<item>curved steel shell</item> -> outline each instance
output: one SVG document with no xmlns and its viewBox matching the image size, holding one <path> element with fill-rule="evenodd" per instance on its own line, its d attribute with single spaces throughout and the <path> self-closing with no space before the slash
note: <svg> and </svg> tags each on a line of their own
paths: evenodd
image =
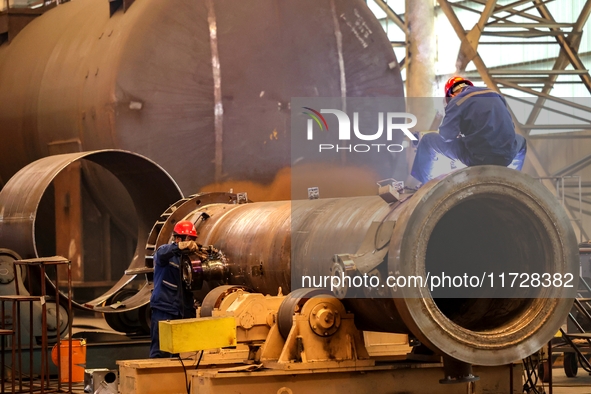
<svg viewBox="0 0 591 394">
<path fill-rule="evenodd" d="M 404 97 L 399 67 L 389 41 L 378 22 L 362 0 L 272 0 L 240 1 L 138 0 L 124 14 L 121 10 L 110 17 L 108 3 L 102 0 L 80 0 L 62 4 L 33 21 L 10 43 L 0 49 L 0 178 L 6 181 L 27 163 L 50 154 L 116 148 L 137 152 L 161 164 L 188 194 L 212 182 L 236 179 L 269 183 L 280 168 L 289 167 L 289 102 L 292 97 L 390 96 Z"/>
<path fill-rule="evenodd" d="M 43 257 L 38 251 L 38 242 L 46 237 L 47 227 L 39 225 L 38 220 L 40 204 L 52 182 L 66 167 L 75 162 L 86 160 L 97 164 L 112 173 L 124 186 L 134 204 L 134 208 L 137 215 L 137 245 L 133 260 L 130 264 L 130 269 L 143 267 L 145 263 L 144 252 L 149 230 L 162 212 L 170 205 L 170 201 L 181 198 L 182 194 L 173 179 L 155 163 L 139 155 L 129 152 L 113 150 L 66 154 L 47 157 L 30 164 L 15 174 L 0 192 L 0 244 L 7 245 L 24 258 Z M 106 298 L 134 277 L 123 276 L 110 292 L 106 293 L 101 299 Z M 93 304 L 100 302 L 96 299 Z M 78 262 L 73 262 L 75 267 Z"/>
</svg>

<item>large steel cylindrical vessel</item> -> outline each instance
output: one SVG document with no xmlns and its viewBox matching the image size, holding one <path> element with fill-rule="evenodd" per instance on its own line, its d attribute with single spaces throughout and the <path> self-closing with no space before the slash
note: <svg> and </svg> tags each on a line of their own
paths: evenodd
<svg viewBox="0 0 591 394">
<path fill-rule="evenodd" d="M 263 184 L 271 182 L 278 171 L 290 165 L 289 137 L 290 119 L 289 101 L 293 97 L 357 97 L 370 96 L 403 97 L 403 86 L 398 65 L 390 43 L 379 23 L 362 0 L 197 0 L 136 0 L 125 13 L 121 9 L 110 16 L 109 2 L 101 0 L 77 0 L 62 4 L 33 21 L 9 43 L 0 48 L 0 177 L 3 183 L 28 163 L 50 154 L 117 148 L 139 153 L 159 163 L 178 183 L 185 193 L 195 193 L 205 185 L 228 180 L 248 180 Z M 391 174 L 392 168 L 385 168 L 382 176 Z"/>
</svg>

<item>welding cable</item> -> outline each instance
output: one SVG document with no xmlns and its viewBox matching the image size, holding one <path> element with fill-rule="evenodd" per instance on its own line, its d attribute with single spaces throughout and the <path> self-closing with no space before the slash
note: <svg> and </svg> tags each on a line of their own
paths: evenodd
<svg viewBox="0 0 591 394">
<path fill-rule="evenodd" d="M 530 384 L 531 380 L 529 376 L 529 366 L 527 363 L 527 359 L 523 359 L 522 362 L 524 368 L 523 371 L 524 384 L 523 385 L 523 392 L 525 393 L 529 393 L 530 391 Z"/>
<path fill-rule="evenodd" d="M 534 393 L 538 394 L 539 392 L 537 389 L 537 385 L 539 380 L 541 380 L 542 384 L 542 390 L 544 393 L 543 384 L 543 379 L 540 379 L 539 369 L 540 367 L 540 363 L 542 363 L 542 369 L 543 367 L 543 360 L 541 361 L 538 359 L 536 363 L 534 365 L 534 361 L 530 355 L 529 360 L 531 366 L 530 369 L 531 373 L 534 378 L 535 379 L 531 382 Z"/>
<path fill-rule="evenodd" d="M 195 369 L 198 369 L 199 366 L 204 352 L 203 349 L 200 353 L 200 355 L 198 360 L 195 366 Z"/>
<path fill-rule="evenodd" d="M 538 375 L 537 370 L 539 363 L 534 365 L 533 359 L 529 356 L 523 360 L 525 379 L 526 381 L 523 386 L 523 392 L 537 394 L 542 394 L 537 390 L 536 386 L 538 379 Z M 535 378 L 535 381 L 532 379 Z"/>
<path fill-rule="evenodd" d="M 180 354 L 177 356 L 183 368 L 185 379 L 187 394 L 190 394 L 190 383 L 188 380 L 188 378 L 186 368 Z"/>
<path fill-rule="evenodd" d="M 530 355 L 530 361 L 532 366 L 531 370 L 533 375 L 535 379 L 533 382 L 533 385 L 535 393 L 541 393 L 539 394 L 545 393 L 544 382 L 539 373 L 540 367 L 541 366 L 543 367 L 544 359 L 542 358 L 538 358 L 535 365 L 533 359 Z M 542 392 L 538 391 L 537 388 L 538 381 L 540 381 L 542 388 Z"/>
<path fill-rule="evenodd" d="M 543 367 L 543 360 L 538 359 L 536 363 L 534 365 L 534 359 L 530 356 L 529 355 L 528 359 L 530 367 L 529 366 L 530 376 L 530 382 L 532 391 L 536 394 L 537 394 L 541 393 L 537 390 L 537 385 L 540 378 L 538 371 L 539 371 L 540 363 L 542 363 L 542 369 Z M 543 385 L 543 379 L 542 381 L 542 387 Z M 534 378 L 532 381 L 532 377 Z"/>
</svg>

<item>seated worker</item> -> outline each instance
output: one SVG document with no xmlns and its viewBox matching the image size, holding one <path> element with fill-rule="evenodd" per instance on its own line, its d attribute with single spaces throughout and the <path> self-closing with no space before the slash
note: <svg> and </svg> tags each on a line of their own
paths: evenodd
<svg viewBox="0 0 591 394">
<path fill-rule="evenodd" d="M 164 320 L 173 320 L 185 318 L 192 318 L 196 316 L 192 292 L 184 288 L 182 284 L 180 264 L 181 260 L 181 254 L 185 252 L 193 252 L 197 250 L 198 246 L 195 241 L 197 237 L 197 233 L 192 221 L 180 221 L 173 227 L 173 239 L 171 243 L 160 246 L 154 256 L 154 288 L 150 299 L 151 313 L 151 337 L 150 358 L 165 358 L 172 357 L 172 354 L 160 350 L 158 322 Z"/>
<path fill-rule="evenodd" d="M 426 133 L 418 144 L 417 151 L 411 171 L 411 175 L 423 184 L 432 179 L 431 173 L 437 153 L 444 155 L 453 160 L 458 160 L 467 166 L 490 165 L 508 166 L 521 171 L 526 153 L 526 139 L 520 135 L 516 134 L 514 124 L 505 100 L 499 93 L 486 88 L 474 87 L 471 81 L 457 76 L 449 79 L 445 86 L 445 93 L 447 104 L 444 118 L 439 128 L 439 133 Z"/>
</svg>

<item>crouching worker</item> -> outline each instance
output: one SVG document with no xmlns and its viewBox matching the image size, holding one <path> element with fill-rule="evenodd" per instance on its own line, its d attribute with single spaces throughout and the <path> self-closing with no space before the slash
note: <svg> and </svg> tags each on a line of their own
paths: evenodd
<svg viewBox="0 0 591 394">
<path fill-rule="evenodd" d="M 185 318 L 192 318 L 196 316 L 193 297 L 192 293 L 183 287 L 182 283 L 180 266 L 182 253 L 194 252 L 199 248 L 196 243 L 197 233 L 193 223 L 189 221 L 180 221 L 174 226 L 172 242 L 159 247 L 154 256 L 154 288 L 151 296 L 150 303 L 152 313 L 151 318 L 151 337 L 150 358 L 163 358 L 172 357 L 172 354 L 160 350 L 158 322 L 164 320 L 175 320 Z"/>
<path fill-rule="evenodd" d="M 471 81 L 460 77 L 451 77 L 445 85 L 445 93 L 447 104 L 444 118 L 439 129 L 439 133 L 429 133 L 424 136 L 419 143 L 412 168 L 411 175 L 423 184 L 432 179 L 433 163 L 436 159 L 436 154 L 441 154 L 453 160 L 459 161 L 467 166 L 488 165 L 506 166 L 514 169 L 521 170 L 524 162 L 527 148 L 525 139 L 520 135 L 516 134 L 513 121 L 505 100 L 500 94 L 486 88 L 474 87 Z"/>
</svg>

